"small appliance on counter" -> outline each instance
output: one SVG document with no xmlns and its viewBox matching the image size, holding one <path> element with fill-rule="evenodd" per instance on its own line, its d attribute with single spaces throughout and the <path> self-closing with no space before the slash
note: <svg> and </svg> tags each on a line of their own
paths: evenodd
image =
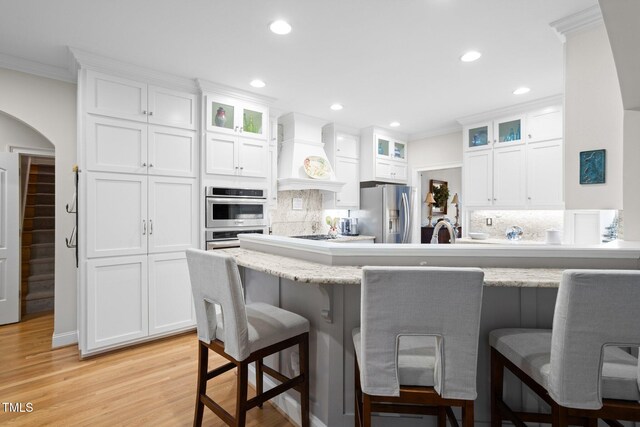
<svg viewBox="0 0 640 427">
<path fill-rule="evenodd" d="M 349 218 L 341 218 L 339 224 L 340 234 L 344 236 L 359 236 L 358 229 L 358 218 L 353 218 L 347 217 Z"/>
</svg>

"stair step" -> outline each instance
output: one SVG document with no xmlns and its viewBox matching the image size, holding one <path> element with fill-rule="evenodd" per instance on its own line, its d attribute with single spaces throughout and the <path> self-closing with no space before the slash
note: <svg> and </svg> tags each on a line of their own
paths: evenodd
<svg viewBox="0 0 640 427">
<path fill-rule="evenodd" d="M 55 239 L 55 230 L 35 230 L 31 232 L 31 243 L 53 243 Z M 26 234 L 23 239 L 23 242 L 29 236 Z"/>
<path fill-rule="evenodd" d="M 54 174 L 55 172 L 55 165 L 36 164 L 32 164 L 30 170 L 33 172 L 40 174 Z"/>
<path fill-rule="evenodd" d="M 55 183 L 55 174 L 53 173 L 36 173 L 32 172 L 29 176 L 29 182 L 32 183 Z"/>
<path fill-rule="evenodd" d="M 26 300 L 25 303 L 25 310 L 24 310 L 26 314 L 30 314 L 43 312 L 50 311 L 54 310 L 54 296 L 49 298 L 45 298 L 33 300 Z"/>
<path fill-rule="evenodd" d="M 25 218 L 23 224 L 23 231 L 29 231 L 41 229 L 55 229 L 55 216 L 39 216 L 37 217 L 29 218 Z"/>
<path fill-rule="evenodd" d="M 55 194 L 55 183 L 30 182 L 27 189 L 27 194 Z"/>
<path fill-rule="evenodd" d="M 55 268 L 54 258 L 41 258 L 39 259 L 31 259 L 29 262 L 29 271 L 31 276 L 36 275 L 53 273 Z"/>
<path fill-rule="evenodd" d="M 38 244 L 34 244 L 30 245 L 29 250 L 32 259 L 36 258 L 51 257 L 55 255 L 55 243 L 40 243 Z M 24 256 L 24 249 L 23 251 L 23 258 Z"/>
<path fill-rule="evenodd" d="M 28 301 L 36 300 L 41 299 L 50 298 L 54 297 L 54 293 L 53 290 L 47 291 L 30 292 L 26 295 L 25 299 Z"/>
<path fill-rule="evenodd" d="M 49 216 L 55 216 L 55 205 L 53 204 L 36 205 L 27 203 L 25 210 L 25 217 Z"/>
<path fill-rule="evenodd" d="M 54 273 L 45 273 L 47 274 L 43 274 L 33 275 L 28 278 L 29 283 L 41 282 L 43 281 L 54 280 Z"/>
<path fill-rule="evenodd" d="M 30 206 L 33 205 L 39 206 L 42 205 L 55 205 L 55 194 L 35 193 L 37 194 L 28 194 L 26 204 Z"/>
</svg>

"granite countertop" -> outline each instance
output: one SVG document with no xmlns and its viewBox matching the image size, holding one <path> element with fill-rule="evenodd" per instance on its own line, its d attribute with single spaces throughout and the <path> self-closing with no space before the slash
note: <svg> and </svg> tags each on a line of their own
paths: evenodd
<svg viewBox="0 0 640 427">
<path fill-rule="evenodd" d="M 238 265 L 290 280 L 304 283 L 356 285 L 361 283 L 361 267 L 351 266 L 331 266 L 288 257 L 280 256 L 242 248 L 229 248 L 220 250 L 234 257 Z M 483 268 L 485 275 L 485 286 L 498 287 L 545 287 L 549 288 L 558 287 L 562 274 L 563 269 L 527 268 Z"/>
<path fill-rule="evenodd" d="M 344 243 L 360 241 L 373 240 L 375 239 L 375 236 L 360 235 L 354 236 L 339 235 L 336 239 L 327 240 L 327 242 L 332 243 Z"/>
</svg>

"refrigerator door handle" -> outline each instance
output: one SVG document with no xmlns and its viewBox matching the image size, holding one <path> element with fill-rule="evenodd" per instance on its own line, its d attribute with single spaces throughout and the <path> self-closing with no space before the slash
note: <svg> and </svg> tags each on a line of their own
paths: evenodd
<svg viewBox="0 0 640 427">
<path fill-rule="evenodd" d="M 404 215 L 405 219 L 404 224 L 405 228 L 403 231 L 403 236 L 402 243 L 407 243 L 409 238 L 410 230 L 410 207 L 407 195 L 406 193 L 402 193 L 402 198 L 404 210 Z"/>
</svg>

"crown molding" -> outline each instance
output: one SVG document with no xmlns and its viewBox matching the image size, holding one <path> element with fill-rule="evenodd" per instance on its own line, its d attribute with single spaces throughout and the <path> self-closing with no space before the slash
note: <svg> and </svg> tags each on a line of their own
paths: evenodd
<svg viewBox="0 0 640 427">
<path fill-rule="evenodd" d="M 62 67 L 54 66 L 10 55 L 0 53 L 0 67 L 29 74 L 61 81 L 72 83 L 76 83 L 75 75 L 69 72 L 66 68 Z"/>
<path fill-rule="evenodd" d="M 430 130 L 409 135 L 409 142 L 421 140 L 425 139 L 449 134 L 462 131 L 462 126 L 458 124 L 458 125 L 444 127 L 436 129 Z"/>
<path fill-rule="evenodd" d="M 74 47 L 68 47 L 71 57 L 69 64 L 69 71 L 72 72 L 76 71 L 80 68 L 109 73 L 121 77 L 142 80 L 154 85 L 162 86 L 187 91 L 196 94 L 198 93 L 198 87 L 195 79 L 187 78 L 155 70 L 118 60 L 106 57 Z"/>
<path fill-rule="evenodd" d="M 566 42 L 566 35 L 586 30 L 603 23 L 603 17 L 599 5 L 596 5 L 579 12 L 572 14 L 550 23 L 549 25 L 555 30 L 562 41 Z"/>
<path fill-rule="evenodd" d="M 476 124 L 477 123 L 490 120 L 504 116 L 523 113 L 541 108 L 547 107 L 553 105 L 562 105 L 564 98 L 563 94 L 559 94 L 511 106 L 468 116 L 457 119 L 457 122 L 463 126 Z"/>
<path fill-rule="evenodd" d="M 385 136 L 398 139 L 404 141 L 409 141 L 409 136 L 408 134 L 378 126 L 373 125 L 362 129 L 360 131 L 361 134 L 367 132 L 384 135 Z"/>
<path fill-rule="evenodd" d="M 218 83 L 211 82 L 203 79 L 197 79 L 196 82 L 201 91 L 204 93 L 210 92 L 246 101 L 269 105 L 273 104 L 276 100 L 276 98 L 258 94 L 229 86 Z"/>
</svg>

